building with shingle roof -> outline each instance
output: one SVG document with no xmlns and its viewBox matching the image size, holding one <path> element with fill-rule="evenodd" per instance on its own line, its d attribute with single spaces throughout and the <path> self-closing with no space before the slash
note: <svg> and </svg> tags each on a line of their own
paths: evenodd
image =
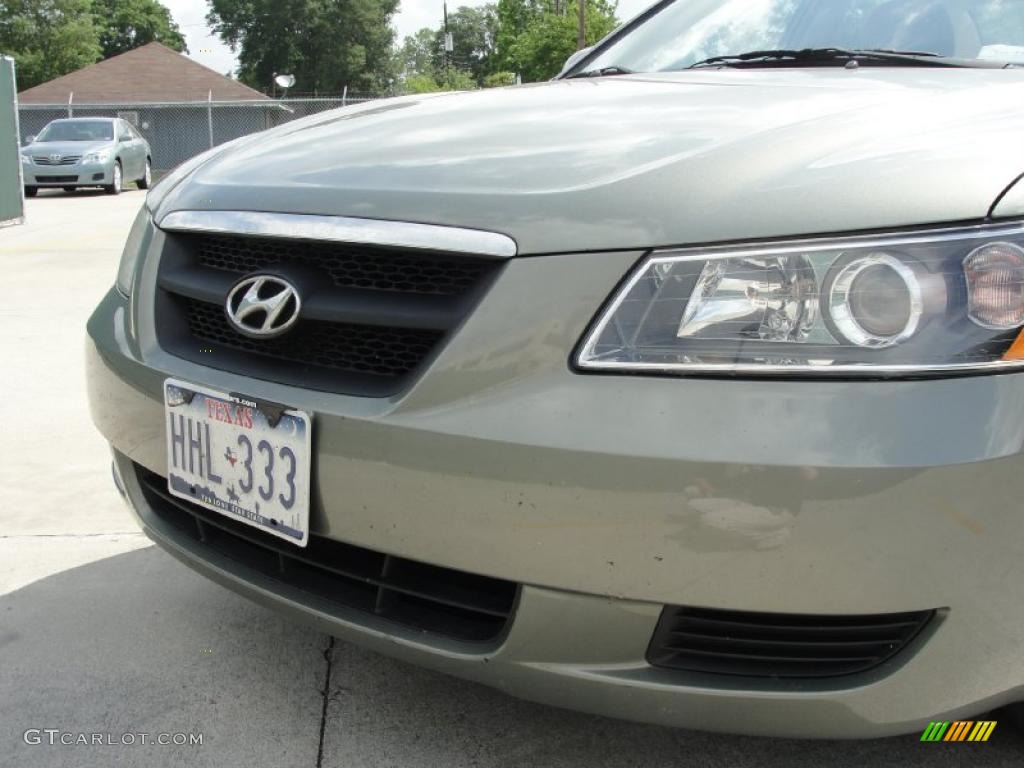
<svg viewBox="0 0 1024 768">
<path fill-rule="evenodd" d="M 75 103 L 160 102 L 184 102 L 206 100 L 212 96 L 213 101 L 268 100 L 267 96 L 237 81 L 223 75 L 157 42 L 151 43 L 96 63 L 20 92 L 18 97 L 21 104 L 66 104 L 70 100 Z"/>
</svg>

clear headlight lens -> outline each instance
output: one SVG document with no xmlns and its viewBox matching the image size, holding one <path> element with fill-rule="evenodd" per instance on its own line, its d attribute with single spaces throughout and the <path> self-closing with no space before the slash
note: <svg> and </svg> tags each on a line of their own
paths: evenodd
<svg viewBox="0 0 1024 768">
<path fill-rule="evenodd" d="M 1024 250 L 1018 245 L 1006 242 L 989 244 L 976 249 L 964 261 L 970 316 L 973 321 L 984 328 L 999 330 L 1016 328 L 1024 324 L 1024 308 L 1021 301 L 1021 295 L 1024 288 Z"/>
<path fill-rule="evenodd" d="M 21 162 L 24 164 L 31 164 L 32 161 L 30 156 L 29 155 L 21 154 Z"/>
<path fill-rule="evenodd" d="M 1010 349 L 1024 325 L 1024 225 L 983 227 L 880 238 L 849 238 L 741 248 L 659 252 L 646 259 L 608 304 L 584 339 L 575 362 L 582 369 L 696 373 L 896 375 L 1024 365 Z"/>
<path fill-rule="evenodd" d="M 88 153 L 83 159 L 83 163 L 89 164 L 90 163 L 102 163 L 107 161 L 111 156 L 111 150 L 100 150 L 100 151 Z"/>
<path fill-rule="evenodd" d="M 152 218 L 150 213 L 144 205 L 137 215 L 129 234 L 123 250 L 119 265 L 115 284 L 120 293 L 126 297 L 130 297 L 135 277 L 141 258 L 148 247 L 152 233 Z"/>
<path fill-rule="evenodd" d="M 828 315 L 843 338 L 859 346 L 880 348 L 893 346 L 913 337 L 919 325 L 923 311 L 923 302 L 921 282 L 911 267 L 889 253 L 877 252 L 853 259 L 843 266 L 831 282 L 828 299 Z"/>
</svg>

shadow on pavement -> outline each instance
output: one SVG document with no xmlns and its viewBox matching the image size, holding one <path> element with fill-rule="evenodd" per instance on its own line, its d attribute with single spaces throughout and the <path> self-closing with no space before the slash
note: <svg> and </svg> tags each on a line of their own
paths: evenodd
<svg viewBox="0 0 1024 768">
<path fill-rule="evenodd" d="M 315 766 L 322 711 L 325 636 L 304 627 L 295 626 L 197 576 L 152 546 L 58 573 L 0 597 L 0 766 L 147 766 Z M 66 732 L 113 733 L 116 740 L 124 733 L 203 733 L 203 746 L 161 746 L 25 745 L 22 734 L 28 728 L 56 728 Z"/>
<path fill-rule="evenodd" d="M 0 597 L 0 765 L 19 766 L 238 766 L 316 766 L 321 734 L 327 638 L 248 602 L 192 573 L 158 549 L 150 547 L 73 568 Z M 1007 724 L 1000 724 L 988 744 L 923 744 L 914 736 L 864 742 L 819 742 L 732 737 L 634 724 L 578 714 L 516 700 L 482 686 L 428 672 L 336 640 L 331 651 L 331 685 L 323 737 L 322 765 L 334 768 L 377 767 L 544 766 L 634 766 L 650 768 L 690 766 L 895 765 L 907 766 L 1020 765 L 1023 745 Z M 106 733 L 203 733 L 203 746 L 159 746 L 25 745 L 22 735 L 27 728 Z"/>
</svg>

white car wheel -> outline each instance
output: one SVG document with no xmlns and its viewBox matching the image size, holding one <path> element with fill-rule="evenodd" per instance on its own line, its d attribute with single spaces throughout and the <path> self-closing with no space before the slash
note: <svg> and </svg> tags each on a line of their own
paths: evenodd
<svg viewBox="0 0 1024 768">
<path fill-rule="evenodd" d="M 118 195 L 122 190 L 123 174 L 120 162 L 116 162 L 114 166 L 112 184 L 106 187 L 105 190 L 108 194 L 114 195 Z"/>
</svg>

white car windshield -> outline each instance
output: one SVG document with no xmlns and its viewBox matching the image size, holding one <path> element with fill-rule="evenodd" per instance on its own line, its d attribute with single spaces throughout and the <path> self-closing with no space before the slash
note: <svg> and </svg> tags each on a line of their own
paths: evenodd
<svg viewBox="0 0 1024 768">
<path fill-rule="evenodd" d="M 113 122 L 104 121 L 69 120 L 51 123 L 36 137 L 36 142 L 77 141 L 90 142 L 108 140 L 113 140 L 114 134 Z"/>
<path fill-rule="evenodd" d="M 680 70 L 714 57 L 730 57 L 752 52 L 784 50 L 795 51 L 832 48 L 850 51 L 896 51 L 997 64 L 1024 64 L 1024 0 L 676 0 L 581 64 L 576 71 L 616 73 Z M 807 57 L 795 61 L 812 63 L 815 59 Z"/>
</svg>

